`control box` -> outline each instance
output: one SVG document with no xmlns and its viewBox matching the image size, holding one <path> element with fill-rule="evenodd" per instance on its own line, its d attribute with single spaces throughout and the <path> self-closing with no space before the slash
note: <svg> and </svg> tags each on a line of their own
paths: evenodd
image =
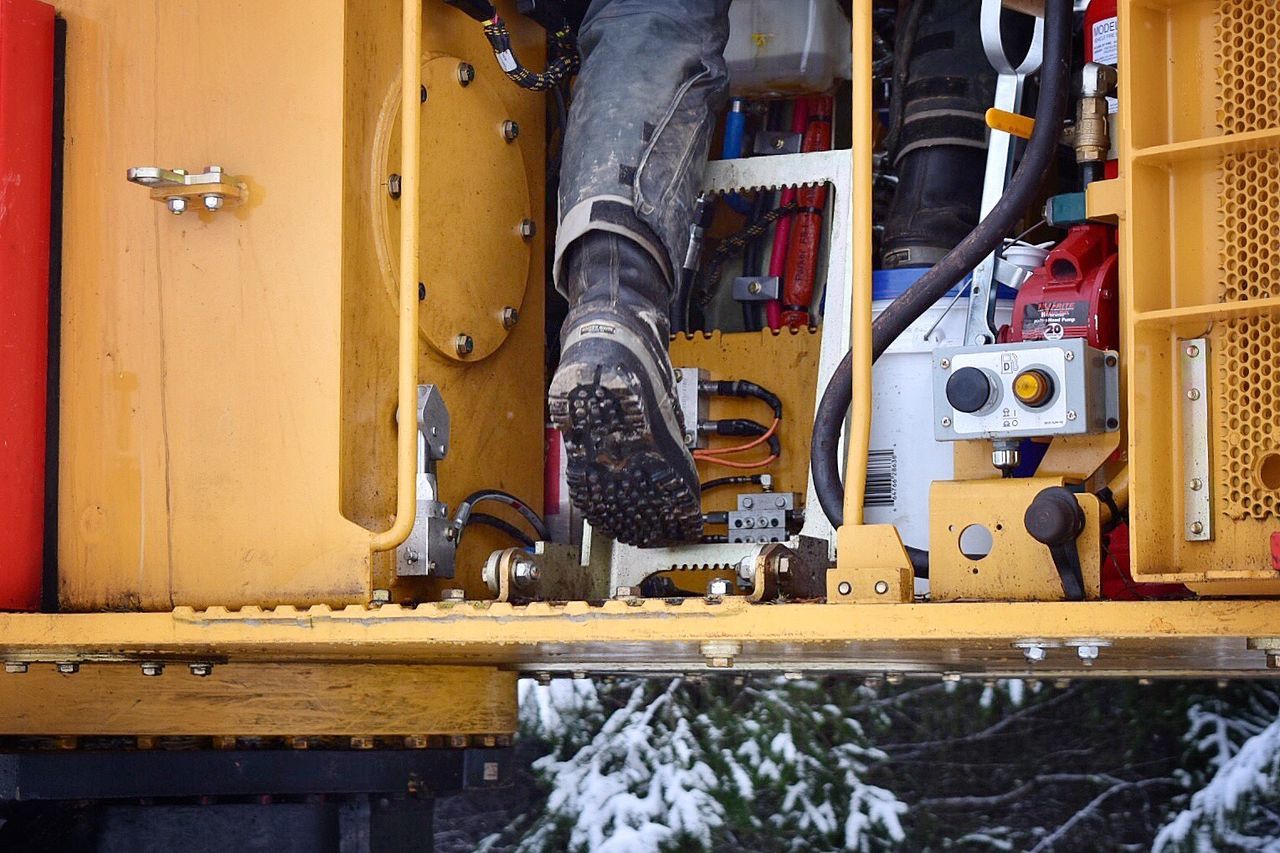
<svg viewBox="0 0 1280 853">
<path fill-rule="evenodd" d="M 934 435 L 940 441 L 1080 435 L 1118 430 L 1121 421 L 1118 353 L 1090 348 L 1083 338 L 986 346 L 939 348 L 933 355 Z"/>
</svg>

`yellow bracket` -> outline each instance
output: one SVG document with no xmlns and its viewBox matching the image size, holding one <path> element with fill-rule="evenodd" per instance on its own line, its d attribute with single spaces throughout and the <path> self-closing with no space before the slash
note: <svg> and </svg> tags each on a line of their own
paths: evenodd
<svg viewBox="0 0 1280 853">
<path fill-rule="evenodd" d="M 914 595 L 914 572 L 897 530 L 894 525 L 843 525 L 837 533 L 837 553 L 844 557 L 837 566 L 827 573 L 827 598 L 829 603 L 877 603 L 890 604 L 912 602 Z"/>
</svg>

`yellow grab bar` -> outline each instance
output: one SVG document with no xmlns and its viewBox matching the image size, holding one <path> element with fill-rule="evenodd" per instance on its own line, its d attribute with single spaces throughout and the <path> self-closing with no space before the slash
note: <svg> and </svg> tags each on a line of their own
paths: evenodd
<svg viewBox="0 0 1280 853">
<path fill-rule="evenodd" d="M 857 69 L 852 88 L 852 123 L 854 129 L 852 143 L 852 295 L 850 335 L 853 389 L 845 482 L 843 521 L 845 525 L 862 524 L 872 411 L 871 383 L 872 375 L 872 256 L 872 122 L 873 110 L 871 69 L 873 60 L 872 45 L 872 2 L 855 2 L 853 26 L 853 68 Z"/>
<path fill-rule="evenodd" d="M 418 334 L 419 316 L 418 284 L 419 276 L 419 188 L 421 47 L 423 0 L 403 0 L 402 5 L 401 193 L 400 200 L 400 262 L 398 348 L 397 494 L 395 517 L 390 529 L 373 535 L 371 546 L 374 551 L 390 550 L 401 544 L 412 531 L 416 513 L 417 437 Z"/>
</svg>

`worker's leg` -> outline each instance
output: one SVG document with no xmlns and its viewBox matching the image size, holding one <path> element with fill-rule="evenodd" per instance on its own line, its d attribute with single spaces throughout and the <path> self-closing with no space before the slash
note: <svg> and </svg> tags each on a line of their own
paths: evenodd
<svg viewBox="0 0 1280 853">
<path fill-rule="evenodd" d="M 569 454 L 568 476 L 572 497 L 594 526 L 622 541 L 647 545 L 693 538 L 701 532 L 697 471 L 683 440 L 667 349 L 672 286 L 687 249 L 692 211 L 717 110 L 726 97 L 727 81 L 722 54 L 728 31 L 726 0 L 595 0 L 579 33 L 583 60 L 565 139 L 560 184 L 561 218 L 555 260 L 557 285 L 569 300 L 571 309 L 562 334 L 562 361 L 551 386 L 551 416 L 564 435 Z"/>
</svg>

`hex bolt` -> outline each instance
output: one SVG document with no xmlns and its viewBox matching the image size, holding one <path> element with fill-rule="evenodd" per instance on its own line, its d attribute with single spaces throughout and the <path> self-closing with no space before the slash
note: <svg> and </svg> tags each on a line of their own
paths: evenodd
<svg viewBox="0 0 1280 853">
<path fill-rule="evenodd" d="M 183 197 L 174 196 L 167 199 L 167 207 L 170 212 L 175 215 L 181 215 L 187 208 L 187 200 Z"/>
<path fill-rule="evenodd" d="M 641 588 L 632 586 L 618 586 L 614 592 L 614 597 L 622 599 L 633 598 L 639 597 Z"/>
<path fill-rule="evenodd" d="M 843 581 L 838 584 L 837 590 L 840 595 L 846 596 L 851 594 L 852 590 L 851 582 Z"/>
<path fill-rule="evenodd" d="M 1043 662 L 1047 657 L 1048 651 L 1044 646 L 1037 644 L 1032 644 L 1023 647 L 1022 651 L 1027 662 L 1032 663 Z"/>
<path fill-rule="evenodd" d="M 519 228 L 520 234 L 525 241 L 531 241 L 537 233 L 537 227 L 534 220 L 525 218 L 521 222 Z"/>
<path fill-rule="evenodd" d="M 1077 646 L 1077 654 L 1082 663 L 1086 666 L 1091 666 L 1097 659 L 1099 655 L 1099 646 L 1090 644 L 1085 644 Z"/>
<path fill-rule="evenodd" d="M 869 675 L 863 678 L 863 686 L 869 689 L 877 691 L 883 686 L 883 680 L 881 677 L 874 675 Z"/>
<path fill-rule="evenodd" d="M 457 79 L 459 84 L 463 87 L 467 87 L 470 83 L 474 81 L 476 74 L 474 66 L 466 62 L 460 62 L 457 67 Z"/>
<path fill-rule="evenodd" d="M 885 682 L 892 686 L 896 686 L 902 684 L 906 678 L 900 673 L 887 673 L 885 676 Z"/>
<path fill-rule="evenodd" d="M 198 677 L 207 677 L 211 675 L 213 670 L 213 664 L 205 662 L 194 662 L 189 664 L 189 670 L 192 675 Z"/>
<path fill-rule="evenodd" d="M 552 676 L 550 672 L 542 671 L 535 674 L 535 678 L 538 684 L 542 686 L 548 686 L 552 680 Z"/>
<path fill-rule="evenodd" d="M 223 207 L 224 200 L 222 195 L 210 193 L 202 196 L 203 203 L 206 210 L 210 212 L 215 212 Z"/>
<path fill-rule="evenodd" d="M 420 558 L 419 552 L 411 548 L 405 550 L 404 558 L 405 562 L 411 564 L 416 564 Z"/>
<path fill-rule="evenodd" d="M 57 663 L 57 672 L 64 674 L 75 674 L 79 672 L 80 668 L 80 664 L 76 662 L 61 662 Z"/>
<path fill-rule="evenodd" d="M 514 565 L 512 569 L 512 576 L 515 583 L 520 586 L 526 586 L 537 582 L 540 575 L 540 570 L 537 564 L 530 560 L 524 559 L 520 559 Z"/>
<path fill-rule="evenodd" d="M 460 588 L 447 588 L 441 591 L 441 600 L 448 602 L 458 602 L 465 601 L 465 590 Z"/>
<path fill-rule="evenodd" d="M 470 335 L 463 333 L 455 336 L 455 349 L 458 355 L 463 356 L 471 354 L 474 348 L 474 340 Z"/>
<path fill-rule="evenodd" d="M 519 320 L 519 310 L 514 307 L 508 306 L 503 309 L 501 317 L 501 321 L 503 328 L 509 330 L 515 326 Z"/>
<path fill-rule="evenodd" d="M 879 595 L 884 595 L 888 593 L 889 589 L 889 585 L 887 581 L 883 580 L 879 580 L 874 585 L 875 592 Z"/>
<path fill-rule="evenodd" d="M 1070 678 L 1058 678 L 1053 683 L 1054 689 L 1065 689 L 1070 686 L 1071 682 Z"/>
<path fill-rule="evenodd" d="M 5 672 L 12 674 L 21 674 L 29 672 L 29 664 L 25 662 L 13 661 L 5 662 Z"/>
<path fill-rule="evenodd" d="M 514 142 L 519 136 L 520 132 L 520 128 L 517 122 L 513 120 L 505 120 L 501 126 L 501 132 L 504 139 L 508 142 Z"/>
<path fill-rule="evenodd" d="M 393 199 L 400 199 L 402 191 L 402 178 L 400 174 L 396 173 L 392 173 L 387 180 L 387 187 L 389 195 Z"/>
<path fill-rule="evenodd" d="M 775 499 L 775 506 L 781 509 L 786 507 L 786 501 L 785 497 L 780 496 Z"/>
<path fill-rule="evenodd" d="M 953 671 L 941 673 L 941 680 L 945 683 L 957 683 L 961 681 L 961 673 Z"/>
<path fill-rule="evenodd" d="M 390 603 L 391 599 L 391 593 L 389 589 L 372 589 L 371 604 L 378 605 Z"/>
<path fill-rule="evenodd" d="M 726 596 L 730 594 L 731 590 L 730 584 L 728 580 L 721 578 L 716 578 L 709 582 L 707 589 L 707 596 L 711 598 L 718 598 Z"/>
<path fill-rule="evenodd" d="M 153 677 L 157 677 L 162 675 L 165 667 L 164 663 L 156 661 L 147 661 L 140 664 L 141 671 L 144 676 Z"/>
</svg>

